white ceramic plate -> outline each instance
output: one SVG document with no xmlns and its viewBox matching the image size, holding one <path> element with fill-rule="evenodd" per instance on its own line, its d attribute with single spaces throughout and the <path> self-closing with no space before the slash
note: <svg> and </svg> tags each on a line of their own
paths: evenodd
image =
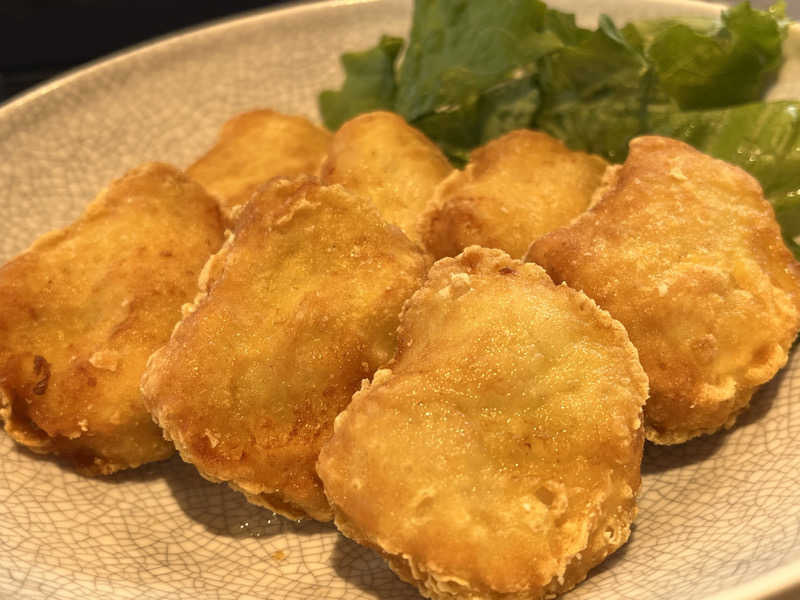
<svg viewBox="0 0 800 600">
<path fill-rule="evenodd" d="M 68 224 L 108 181 L 146 160 L 157 159 L 185 166 L 208 148 L 223 121 L 244 109 L 265 106 L 316 118 L 316 92 L 340 82 L 339 53 L 372 45 L 380 33 L 406 34 L 410 13 L 410 1 L 342 2 L 302 5 L 233 20 L 161 41 L 89 66 L 44 86 L 0 108 L 0 259 L 8 259 L 48 229 Z M 375 555 L 340 537 L 332 527 L 313 523 L 299 526 L 248 504 L 227 486 L 210 484 L 177 459 L 100 479 L 82 479 L 52 459 L 38 458 L 0 435 L 0 599 L 94 600 L 102 598 L 195 599 L 419 598 L 413 589 L 397 580 Z M 631 542 L 567 597 L 575 599 L 750 599 L 779 594 L 800 583 L 800 409 L 791 402 L 800 392 L 800 359 L 795 355 L 788 368 L 754 398 L 753 406 L 734 430 L 672 448 L 647 447 L 639 516 Z M 579 9 L 582 24 L 592 25 L 601 10 L 621 20 L 680 13 L 711 14 L 717 9 L 697 2 L 614 0 L 599 1 L 552 1 L 553 7 Z M 789 61 L 774 95 L 800 98 L 800 34 L 795 30 L 788 46 Z M 797 598 L 797 589 L 782 597 Z"/>
</svg>

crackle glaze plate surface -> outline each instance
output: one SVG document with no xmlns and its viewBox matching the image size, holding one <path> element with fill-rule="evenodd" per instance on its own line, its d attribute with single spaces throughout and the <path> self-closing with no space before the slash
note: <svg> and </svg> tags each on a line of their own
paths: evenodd
<svg viewBox="0 0 800 600">
<path fill-rule="evenodd" d="M 340 82 L 339 53 L 372 45 L 380 33 L 406 34 L 411 2 L 401 0 L 302 4 L 227 21 L 123 53 L 68 75 L 0 107 L 0 260 L 9 259 L 45 231 L 68 224 L 107 182 L 144 161 L 156 159 L 185 166 L 209 147 L 223 121 L 238 112 L 260 106 L 316 118 L 316 92 Z M 250 504 L 227 487 L 206 482 L 178 458 L 100 479 L 81 478 L 55 460 L 34 456 L 2 435 L 0 439 L 0 598 L 18 600 L 179 599 L 415 599 L 418 593 L 395 577 L 377 556 L 338 535 L 332 526 L 312 523 L 297 525 Z M 646 447 L 639 515 L 631 541 L 567 597 L 571 600 L 800 598 L 800 403 L 800 357 L 796 352 L 786 369 L 754 398 L 753 406 L 735 429 L 673 448 Z M 681 13 L 710 15 L 719 9 L 697 2 L 559 0 L 551 5 L 578 11 L 580 23 L 590 26 L 603 11 L 621 20 Z M 800 97 L 800 32 L 795 28 L 787 46 L 789 60 L 773 97 Z"/>
</svg>

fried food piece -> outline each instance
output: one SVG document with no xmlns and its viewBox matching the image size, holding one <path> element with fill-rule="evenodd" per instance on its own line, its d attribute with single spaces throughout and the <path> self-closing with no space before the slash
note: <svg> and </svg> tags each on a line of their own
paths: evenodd
<svg viewBox="0 0 800 600">
<path fill-rule="evenodd" d="M 328 156 L 320 170 L 323 183 L 339 183 L 354 192 L 372 200 L 385 220 L 398 226 L 414 241 L 420 242 L 419 224 L 421 216 L 432 195 L 435 186 L 452 171 L 451 165 L 435 144 L 419 131 L 409 125 L 397 114 L 379 111 L 358 116 L 343 124 L 333 137 Z"/>
<path fill-rule="evenodd" d="M 222 208 L 226 215 L 230 216 L 234 207 L 245 203 L 258 185 L 278 176 L 312 175 L 316 173 L 327 151 L 331 134 L 302 117 L 285 115 L 271 110 L 256 110 L 238 115 L 225 123 L 215 146 L 188 169 L 187 173 L 202 184 L 220 199 Z"/>
<path fill-rule="evenodd" d="M 214 199 L 174 167 L 154 163 L 140 167 L 111 184 L 73 225 L 40 237 L 30 249 L 0 268 L 0 415 L 11 438 L 37 452 L 61 455 L 86 475 L 105 474 L 167 457 L 174 451 L 143 406 L 138 383 L 149 355 L 167 341 L 182 304 L 192 298 L 198 275 L 207 258 L 223 243 L 223 222 Z"/>
<path fill-rule="evenodd" d="M 517 129 L 471 152 L 469 162 L 463 171 L 455 171 L 437 186 L 432 200 L 423 217 L 422 232 L 424 245 L 435 258 L 454 256 L 467 246 L 473 244 L 502 249 L 514 257 L 521 257 L 533 240 L 569 222 L 587 208 L 593 193 L 599 185 L 607 163 L 599 156 L 569 150 L 562 142 L 544 133 Z"/>
<path fill-rule="evenodd" d="M 334 417 L 347 405 L 362 379 L 392 357 L 396 344 L 396 329 L 401 306 L 420 284 L 429 264 L 425 255 L 396 228 L 385 223 L 368 201 L 349 193 L 340 186 L 323 186 L 310 177 L 293 180 L 277 179 L 256 193 L 237 218 L 233 235 L 207 266 L 201 282 L 202 291 L 173 334 L 170 343 L 153 355 L 141 383 L 147 405 L 186 461 L 193 463 L 202 475 L 213 481 L 226 481 L 250 500 L 289 517 L 330 520 L 331 512 L 314 469 L 319 449 L 330 434 Z"/>
<path fill-rule="evenodd" d="M 738 414 L 746 408 L 756 387 L 771 379 L 786 362 L 789 348 L 800 326 L 800 269 L 782 240 L 774 214 L 758 183 L 741 169 L 708 156 L 679 141 L 652 136 L 632 140 L 628 160 L 613 171 L 599 203 L 569 226 L 551 233 L 532 244 L 527 258 L 545 267 L 553 279 L 584 291 L 626 326 L 650 380 L 651 394 L 645 410 L 647 438 L 659 444 L 674 444 L 733 425 Z"/>
<path fill-rule="evenodd" d="M 434 265 L 425 284 L 406 305 L 402 314 L 396 357 L 354 396 L 351 405 L 335 420 L 334 433 L 321 452 L 317 468 L 335 512 L 336 524 L 344 534 L 381 552 L 401 578 L 416 585 L 425 597 L 449 599 L 486 598 L 540 599 L 570 589 L 586 576 L 587 571 L 627 541 L 635 512 L 643 442 L 642 407 L 647 395 L 647 380 L 623 327 L 583 294 L 565 286 L 555 286 L 540 267 L 514 260 L 498 250 L 470 247 L 455 259 L 442 259 Z"/>
</svg>

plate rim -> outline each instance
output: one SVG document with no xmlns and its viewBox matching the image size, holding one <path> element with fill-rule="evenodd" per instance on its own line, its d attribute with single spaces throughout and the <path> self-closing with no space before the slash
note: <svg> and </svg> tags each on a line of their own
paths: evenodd
<svg viewBox="0 0 800 600">
<path fill-rule="evenodd" d="M 80 78 L 92 75 L 99 70 L 107 68 L 134 55 L 138 56 L 179 43 L 190 37 L 204 35 L 230 27 L 270 18 L 275 13 L 287 14 L 318 10 L 323 8 L 364 4 L 377 4 L 394 0 L 287 0 L 283 2 L 278 3 L 262 8 L 257 8 L 202 22 L 149 38 L 74 66 L 55 76 L 23 90 L 0 102 L 0 120 L 26 104 Z M 712 0 L 644 0 L 645 2 L 667 4 L 704 9 L 725 10 L 728 6 Z"/>
<path fill-rule="evenodd" d="M 280 16 L 305 12 L 311 12 L 324 8 L 365 4 L 379 4 L 387 0 L 278 0 L 278 3 L 262 8 L 253 9 L 218 18 L 205 21 L 146 39 L 71 67 L 57 75 L 23 90 L 0 102 L 0 121 L 8 117 L 23 106 L 62 87 L 80 79 L 94 75 L 98 71 L 111 67 L 130 58 L 135 58 L 179 44 L 195 36 L 200 37 L 230 28 L 274 18 L 277 12 Z M 678 2 L 691 2 L 696 0 L 674 0 Z"/>
<path fill-rule="evenodd" d="M 150 38 L 75 66 L 56 76 L 13 95 L 0 103 L 0 124 L 27 107 L 38 99 L 106 69 L 112 69 L 125 61 L 185 43 L 192 38 L 198 38 L 230 29 L 285 16 L 346 6 L 388 3 L 399 3 L 405 0 L 289 0 L 266 7 L 247 10 L 231 15 L 206 21 Z M 793 591 L 800 592 L 800 555 L 789 562 L 738 585 L 720 590 L 705 597 L 708 600 L 789 600 L 785 594 Z M 724 10 L 731 7 L 717 2 L 700 0 L 645 0 L 646 3 L 709 10 Z M 800 21 L 792 20 L 790 26 L 793 33 L 800 36 Z"/>
</svg>

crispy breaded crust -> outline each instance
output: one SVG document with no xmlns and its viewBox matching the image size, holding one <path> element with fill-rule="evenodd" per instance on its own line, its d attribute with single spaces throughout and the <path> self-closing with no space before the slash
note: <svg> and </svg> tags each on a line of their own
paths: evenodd
<svg viewBox="0 0 800 600">
<path fill-rule="evenodd" d="M 633 139 L 626 164 L 612 172 L 603 196 L 592 209 L 569 226 L 549 234 L 532 245 L 526 258 L 544 266 L 553 279 L 584 291 L 625 325 L 651 381 L 651 395 L 645 411 L 647 439 L 664 444 L 677 443 L 730 426 L 747 406 L 755 389 L 773 377 L 787 360 L 788 351 L 800 325 L 800 269 L 783 242 L 774 214 L 758 183 L 741 169 L 703 154 L 682 142 L 653 136 Z"/>
<path fill-rule="evenodd" d="M 73 225 L 40 237 L 30 249 L 0 268 L 0 414 L 11 437 L 38 453 L 59 453 L 85 474 L 98 475 L 168 457 L 173 451 L 144 407 L 139 392 L 138 382 L 150 353 L 166 342 L 183 304 L 193 296 L 196 277 L 209 255 L 218 249 L 223 237 L 222 220 L 214 199 L 174 167 L 155 163 L 139 167 L 111 184 Z"/>
<path fill-rule="evenodd" d="M 321 179 L 326 184 L 340 183 L 350 190 L 372 200 L 385 220 L 398 226 L 414 241 L 420 242 L 419 226 L 422 213 L 432 195 L 435 186 L 452 171 L 452 166 L 435 144 L 419 131 L 406 123 L 401 116 L 388 112 L 378 111 L 358 116 L 343 124 L 333 137 L 328 155 L 321 169 Z"/>
<path fill-rule="evenodd" d="M 456 255 L 464 248 L 472 244 L 501 249 L 515 257 L 521 257 L 533 240 L 556 228 L 566 224 L 586 209 L 594 191 L 599 185 L 607 163 L 599 156 L 569 150 L 562 142 L 542 132 L 517 129 L 473 151 L 469 162 L 463 171 L 455 171 L 437 186 L 432 200 L 423 217 L 422 232 L 425 247 L 437 258 Z"/>
<path fill-rule="evenodd" d="M 334 510 L 336 524 L 344 534 L 381 552 L 400 577 L 416 585 L 424 596 L 434 598 L 540 599 L 573 588 L 593 567 L 627 540 L 635 511 L 643 443 L 642 406 L 647 395 L 647 380 L 622 326 L 581 293 L 564 286 L 555 286 L 540 267 L 513 260 L 501 251 L 470 247 L 456 259 L 442 259 L 432 267 L 426 283 L 403 308 L 396 357 L 355 395 L 349 407 L 335 420 L 334 434 L 322 450 L 317 467 Z"/>
<path fill-rule="evenodd" d="M 226 215 L 230 216 L 235 206 L 245 204 L 257 186 L 276 176 L 314 175 L 327 151 L 331 134 L 302 117 L 285 115 L 268 109 L 263 109 L 243 113 L 232 118 L 223 125 L 217 142 L 207 153 L 188 168 L 187 173 L 198 181 L 219 198 L 221 206 Z"/>
<path fill-rule="evenodd" d="M 384 223 L 372 205 L 337 186 L 323 186 L 313 178 L 277 179 L 258 191 L 237 217 L 235 228 L 221 251 L 208 262 L 200 282 L 202 290 L 176 327 L 169 343 L 153 355 L 141 383 L 147 406 L 186 461 L 193 463 L 201 474 L 212 481 L 226 481 L 253 501 L 291 518 L 331 519 L 331 512 L 314 469 L 319 449 L 330 434 L 334 417 L 346 406 L 361 380 L 392 356 L 396 343 L 395 332 L 402 304 L 420 284 L 429 261 L 397 228 Z"/>
</svg>

